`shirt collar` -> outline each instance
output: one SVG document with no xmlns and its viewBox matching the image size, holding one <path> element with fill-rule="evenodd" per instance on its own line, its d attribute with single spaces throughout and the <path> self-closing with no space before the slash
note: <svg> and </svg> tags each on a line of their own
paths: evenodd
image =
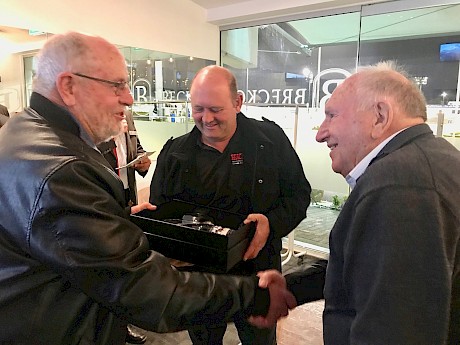
<svg viewBox="0 0 460 345">
<path fill-rule="evenodd" d="M 75 120 L 76 121 L 80 131 L 80 138 L 89 146 L 98 151 L 100 151 L 99 150 L 94 142 L 91 138 L 88 133 L 80 123 L 81 122 L 77 121 L 73 114 L 71 112 L 71 115 Z"/>
<path fill-rule="evenodd" d="M 346 181 L 352 190 L 354 188 L 358 179 L 362 176 L 372 160 L 376 157 L 389 141 L 395 137 L 398 134 L 406 129 L 406 127 L 390 136 L 383 141 L 377 146 L 358 163 L 346 177 Z"/>
</svg>

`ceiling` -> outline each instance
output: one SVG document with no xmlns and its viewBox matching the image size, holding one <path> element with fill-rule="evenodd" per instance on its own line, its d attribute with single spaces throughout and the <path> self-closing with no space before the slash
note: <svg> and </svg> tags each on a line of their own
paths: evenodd
<svg viewBox="0 0 460 345">
<path fill-rule="evenodd" d="M 458 34 L 459 30 L 458 20 L 460 16 L 460 5 L 444 5 L 446 6 L 427 7 L 414 10 L 409 10 L 364 17 L 360 23 L 360 12 L 339 15 L 318 17 L 307 20 L 295 20 L 288 22 L 292 29 L 290 34 L 299 37 L 298 41 L 302 43 L 307 42 L 312 45 L 319 45 L 343 43 L 355 40 L 361 35 L 360 40 L 371 40 L 400 39 L 418 36 L 421 37 L 425 36 L 444 35 L 451 33 Z M 249 5 L 257 0 L 189 0 L 202 7 L 209 12 L 226 6 L 245 3 Z M 271 8 L 276 1 L 266 0 L 267 7 Z M 287 1 L 286 6 L 292 4 L 297 1 Z M 335 1 L 340 4 L 347 1 Z M 350 1 L 356 3 L 359 1 Z"/>
<path fill-rule="evenodd" d="M 249 0 L 189 0 L 197 4 L 205 9 L 210 9 L 230 5 L 237 3 L 247 2 Z"/>
<path fill-rule="evenodd" d="M 36 35 L 30 35 L 29 30 L 11 27 L 0 26 L 0 60 L 6 56 L 12 54 L 22 52 L 32 51 L 40 48 L 43 44 L 43 42 L 46 38 L 48 34 Z"/>
<path fill-rule="evenodd" d="M 291 37 L 296 37 L 299 43 L 313 46 L 342 43 L 357 40 L 361 30 L 360 40 L 379 40 L 403 38 L 418 36 L 448 35 L 449 33 L 458 34 L 459 30 L 458 19 L 460 15 L 460 5 L 444 5 L 446 6 L 429 7 L 415 10 L 395 12 L 363 17 L 361 21 L 359 12 L 338 15 L 318 17 L 305 20 L 295 20 L 284 23 L 284 27 L 279 30 Z M 31 36 L 27 30 L 8 27 L 0 27 L 0 40 L 6 37 L 19 45 L 27 43 L 31 44 L 43 40 L 47 36 Z M 208 10 L 240 3 L 251 3 L 251 0 L 189 0 Z M 265 0 L 269 3 L 273 0 Z"/>
<path fill-rule="evenodd" d="M 28 30 L 17 28 L 12 27 L 0 26 L 0 37 L 4 37 L 8 36 L 10 41 L 14 42 L 15 43 L 24 43 L 32 41 L 40 41 L 43 39 L 43 35 L 31 35 Z"/>
<path fill-rule="evenodd" d="M 448 5 L 444 6 L 433 7 L 368 16 L 360 18 L 360 13 L 352 13 L 294 21 L 289 22 L 302 37 L 311 45 L 322 45 L 344 43 L 357 40 L 359 35 L 360 40 L 364 41 L 385 40 L 389 39 L 393 40 L 398 39 L 455 34 L 460 33 L 460 27 L 458 23 L 458 18 L 460 18 L 460 5 Z"/>
</svg>

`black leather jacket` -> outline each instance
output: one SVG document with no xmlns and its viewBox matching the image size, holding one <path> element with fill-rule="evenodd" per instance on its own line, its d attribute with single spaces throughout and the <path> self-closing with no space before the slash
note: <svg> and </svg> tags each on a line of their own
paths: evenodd
<svg viewBox="0 0 460 345">
<path fill-rule="evenodd" d="M 149 330 L 160 332 L 181 330 L 191 325 L 229 320 L 240 308 L 250 313 L 255 298 L 268 298 L 268 292 L 257 289 L 257 277 L 214 276 L 209 274 L 180 272 L 172 268 L 165 257 L 148 249 L 148 242 L 142 231 L 126 218 L 122 184 L 101 154 L 81 140 L 79 128 L 69 113 L 35 92 L 31 98 L 31 108 L 10 120 L 10 124 L 0 132 L 0 190 L 2 206 L 0 210 L 0 344 L 124 344 L 127 323 L 132 323 Z"/>
</svg>

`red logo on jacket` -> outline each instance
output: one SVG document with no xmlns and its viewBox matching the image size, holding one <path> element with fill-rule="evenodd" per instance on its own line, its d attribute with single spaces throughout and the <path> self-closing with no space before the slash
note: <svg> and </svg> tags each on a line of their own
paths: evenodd
<svg viewBox="0 0 460 345">
<path fill-rule="evenodd" d="M 231 155 L 230 153 L 232 165 L 239 165 L 243 164 L 243 153 L 232 153 Z"/>
</svg>

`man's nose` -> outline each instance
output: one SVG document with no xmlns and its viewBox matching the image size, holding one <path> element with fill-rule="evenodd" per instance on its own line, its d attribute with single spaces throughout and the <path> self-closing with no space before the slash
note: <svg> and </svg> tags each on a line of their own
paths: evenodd
<svg viewBox="0 0 460 345">
<path fill-rule="evenodd" d="M 129 88 L 125 88 L 120 95 L 120 102 L 128 106 L 130 106 L 132 105 L 134 101 L 133 96 Z"/>
<path fill-rule="evenodd" d="M 208 109 L 204 109 L 202 117 L 202 122 L 209 123 L 215 120 L 213 119 L 215 118 L 213 112 Z"/>
<path fill-rule="evenodd" d="M 327 135 L 327 131 L 325 123 L 323 122 L 320 126 L 319 128 L 315 140 L 320 143 L 326 141 Z"/>
</svg>

